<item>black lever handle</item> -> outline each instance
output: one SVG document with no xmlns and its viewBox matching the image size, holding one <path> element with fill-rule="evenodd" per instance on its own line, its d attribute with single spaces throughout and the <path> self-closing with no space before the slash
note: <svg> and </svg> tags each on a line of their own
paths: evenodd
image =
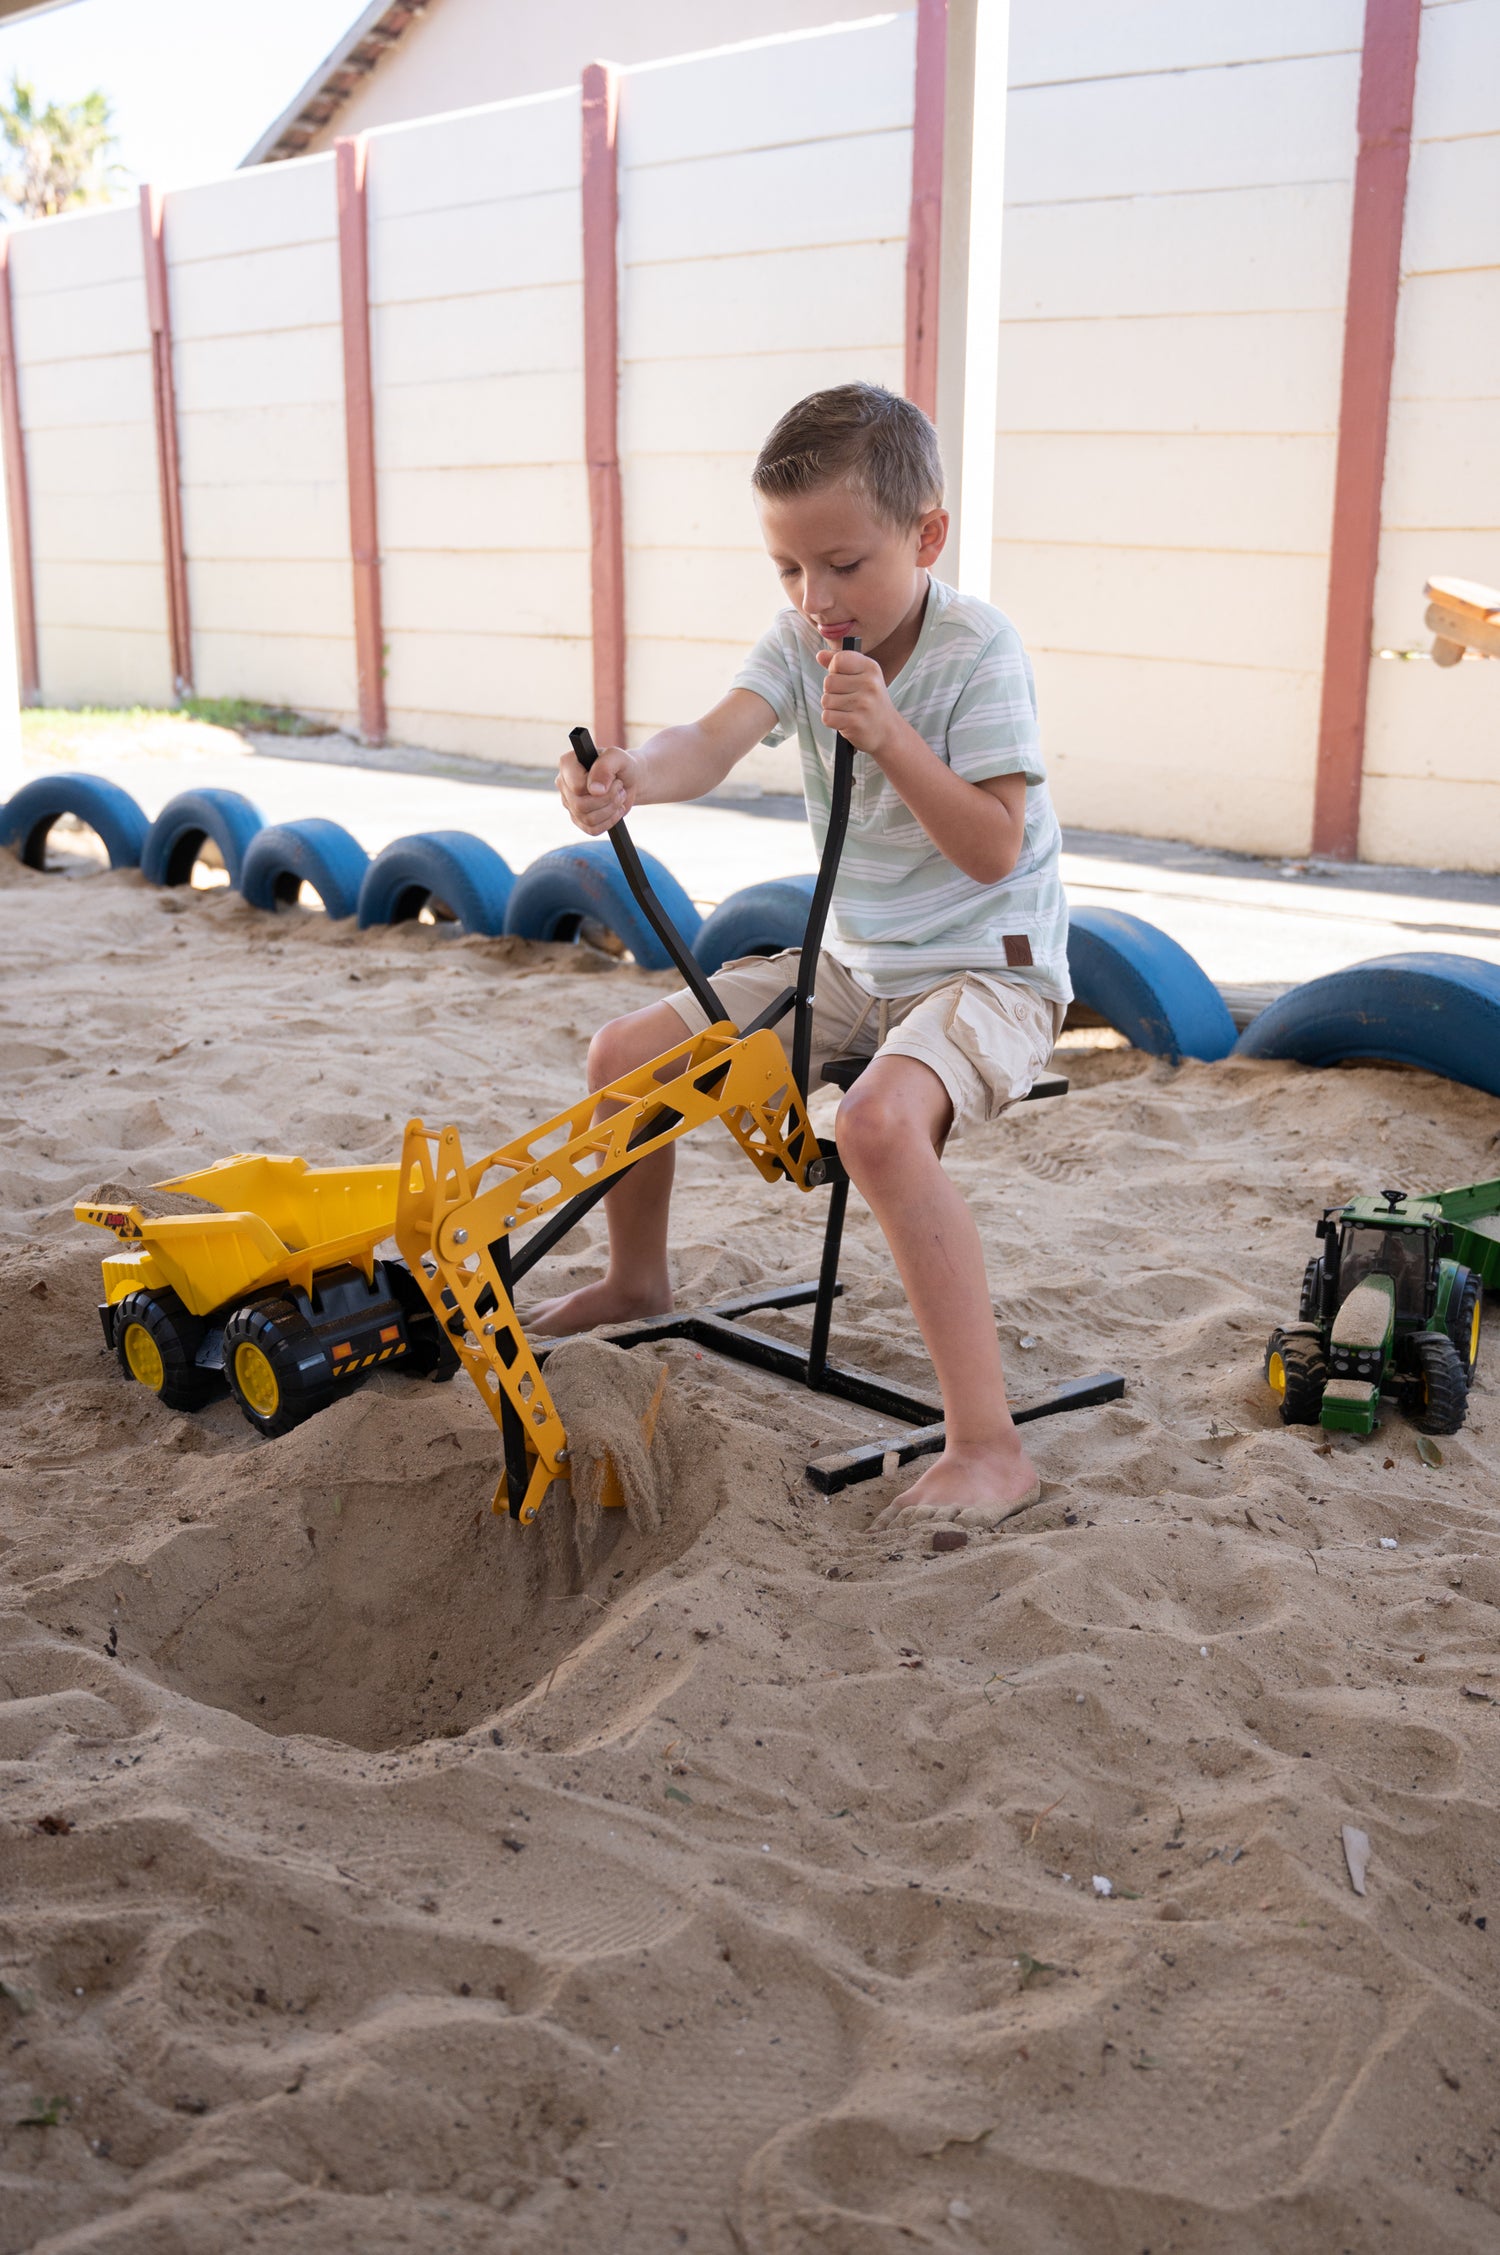
<svg viewBox="0 0 1500 2255">
<path fill-rule="evenodd" d="M 711 1024 L 724 1022 L 728 1015 L 715 991 L 676 930 L 656 896 L 622 818 L 607 833 L 632 896 Z M 578 727 L 571 729 L 569 739 L 576 756 L 586 772 L 592 768 L 599 755 L 588 728 Z"/>
<path fill-rule="evenodd" d="M 828 826 L 816 884 L 800 951 L 791 1060 L 794 1078 L 805 1103 L 809 1100 L 809 1075 L 816 968 L 846 832 L 852 796 L 854 749 L 840 733 L 835 736 L 834 769 Z M 843 639 L 842 650 L 860 652 L 860 639 L 852 635 Z"/>
</svg>

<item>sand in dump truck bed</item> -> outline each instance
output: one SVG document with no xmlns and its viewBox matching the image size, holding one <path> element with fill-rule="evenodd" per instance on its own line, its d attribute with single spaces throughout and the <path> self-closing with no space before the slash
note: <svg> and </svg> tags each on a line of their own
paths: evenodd
<svg viewBox="0 0 1500 2255">
<path fill-rule="evenodd" d="M 1400 1070 L 1164 1065 L 1104 1041 L 1072 1053 L 1075 1090 L 954 1146 L 951 1167 L 979 1214 L 1015 1394 L 1109 1365 L 1129 1374 L 1125 1400 L 1035 1429 L 1043 1504 L 953 1554 L 869 1526 L 897 1480 L 821 1499 L 802 1477 L 808 1453 L 869 1436 L 872 1421 L 681 1345 L 618 1366 L 596 1349 L 557 1374 L 581 1433 L 607 1430 L 612 1387 L 633 1415 L 665 1369 L 651 1496 L 632 1521 L 554 1501 L 529 1534 L 489 1515 L 498 1438 L 474 1389 L 379 1378 L 287 1437 L 263 1442 L 226 1400 L 183 1418 L 121 1380 L 94 1315 L 103 1238 L 72 1223 L 72 1199 L 104 1180 L 160 1180 L 245 1148 L 336 1164 L 390 1158 L 411 1111 L 487 1148 L 577 1096 L 592 1028 L 669 984 L 582 952 L 263 918 L 232 898 L 153 893 L 131 875 L 44 879 L 5 862 L 0 1327 L 5 1932 L 0 1940 L 0 2249 L 171 2255 L 514 2251 L 519 2255 L 880 2255 L 914 2247 L 1214 2254 L 1493 2249 L 1497 2239 L 1500 1334 L 1484 1343 L 1469 1423 L 1430 1466 L 1393 1409 L 1370 1442 L 1280 1427 L 1260 1374 L 1265 1334 L 1291 1315 L 1322 1203 L 1387 1183 L 1421 1188 L 1494 1175 L 1500 1107 L 1468 1091 Z M 684 1300 L 814 1271 L 823 1200 L 764 1186 L 718 1129 L 682 1149 L 674 1274 Z M 920 1386 L 932 1383 L 876 1231 L 855 1200 L 835 1350 Z M 598 1214 L 534 1287 L 599 1273 Z M 1369 1835 L 1367 1894 L 1351 1891 L 1342 1827 Z"/>
</svg>

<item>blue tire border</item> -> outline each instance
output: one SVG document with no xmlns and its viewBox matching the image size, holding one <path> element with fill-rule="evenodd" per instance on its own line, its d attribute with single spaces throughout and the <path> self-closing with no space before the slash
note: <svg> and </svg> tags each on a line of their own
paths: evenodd
<svg viewBox="0 0 1500 2255">
<path fill-rule="evenodd" d="M 265 826 L 259 810 L 243 794 L 223 788 L 207 787 L 182 792 L 169 801 L 151 825 L 141 855 L 141 868 L 148 881 L 159 886 L 187 885 L 204 840 L 212 839 L 222 857 L 232 888 L 239 889 L 244 856 L 253 838 Z"/>
<path fill-rule="evenodd" d="M 13 851 L 26 866 L 44 870 L 47 835 L 60 816 L 70 815 L 92 828 L 105 846 L 111 870 L 139 867 L 151 825 L 132 795 L 110 780 L 85 773 L 68 773 L 33 780 L 21 786 L 0 810 L 0 845 Z"/>
<path fill-rule="evenodd" d="M 1303 983 L 1270 1004 L 1247 1027 L 1236 1045 L 1236 1056 L 1283 1059 L 1319 1068 L 1362 1059 L 1411 1066 L 1500 1097 L 1500 966 L 1479 959 L 1437 952 L 1416 951 L 1375 958 Z"/>
<path fill-rule="evenodd" d="M 672 962 L 633 899 L 609 840 L 600 837 L 561 847 L 539 856 L 516 880 L 506 918 L 506 932 L 537 941 L 575 938 L 582 919 L 592 919 L 618 935 L 643 970 L 669 969 Z M 700 913 L 672 874 L 651 854 L 642 852 L 639 857 L 667 915 L 688 947 L 693 948 L 702 924 Z"/>
<path fill-rule="evenodd" d="M 356 912 L 360 929 L 413 920 L 428 897 L 436 897 L 452 910 L 463 933 L 497 937 L 507 928 L 506 911 L 517 879 L 501 855 L 485 841 L 462 830 L 412 834 L 392 842 L 371 860 L 359 889 Z"/>
<path fill-rule="evenodd" d="M 330 918 L 341 919 L 355 915 L 361 886 L 369 865 L 369 856 L 349 832 L 339 824 L 323 818 L 304 818 L 260 829 L 247 848 L 241 869 L 240 890 L 248 905 L 272 912 L 293 903 L 303 882 L 317 891 Z"/>
<path fill-rule="evenodd" d="M 749 956 L 766 956 L 801 947 L 817 875 L 799 875 L 763 880 L 732 893 L 705 918 L 693 943 L 693 956 L 710 979 L 726 962 Z"/>
<path fill-rule="evenodd" d="M 1069 966 L 1076 1002 L 1098 1013 L 1138 1049 L 1179 1062 L 1184 1058 L 1216 1062 L 1235 1047 L 1236 1029 L 1222 996 L 1192 955 L 1158 927 L 1126 911 L 1081 904 L 1070 908 Z"/>
</svg>

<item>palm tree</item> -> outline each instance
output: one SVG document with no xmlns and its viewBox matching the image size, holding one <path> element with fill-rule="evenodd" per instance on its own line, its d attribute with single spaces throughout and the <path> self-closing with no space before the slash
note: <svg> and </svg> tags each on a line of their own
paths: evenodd
<svg viewBox="0 0 1500 2255">
<path fill-rule="evenodd" d="M 33 219 L 113 200 L 123 169 L 110 160 L 118 139 L 112 129 L 112 107 L 102 91 L 95 90 L 76 102 L 39 104 L 35 88 L 12 73 L 9 105 L 0 100 L 0 153 L 12 156 L 14 165 L 0 177 L 0 192 L 22 219 Z"/>
</svg>

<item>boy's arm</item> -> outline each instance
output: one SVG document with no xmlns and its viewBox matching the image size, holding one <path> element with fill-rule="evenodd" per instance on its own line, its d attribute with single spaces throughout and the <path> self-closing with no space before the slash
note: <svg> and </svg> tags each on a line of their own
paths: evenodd
<svg viewBox="0 0 1500 2255">
<path fill-rule="evenodd" d="M 1017 772 L 974 783 L 957 774 L 895 710 L 878 662 L 854 652 L 819 652 L 818 662 L 826 668 L 822 709 L 823 723 L 843 733 L 851 744 L 874 759 L 938 850 L 961 872 L 980 884 L 1000 884 L 1014 867 L 1024 842 L 1026 778 Z"/>
<path fill-rule="evenodd" d="M 699 720 L 662 729 L 634 752 L 618 748 L 602 750 L 592 770 L 584 771 L 570 747 L 559 760 L 558 790 L 575 825 L 592 836 L 604 833 L 638 805 L 683 801 L 703 796 L 724 780 L 735 764 L 777 724 L 771 704 L 754 691 L 737 687 Z"/>
</svg>

